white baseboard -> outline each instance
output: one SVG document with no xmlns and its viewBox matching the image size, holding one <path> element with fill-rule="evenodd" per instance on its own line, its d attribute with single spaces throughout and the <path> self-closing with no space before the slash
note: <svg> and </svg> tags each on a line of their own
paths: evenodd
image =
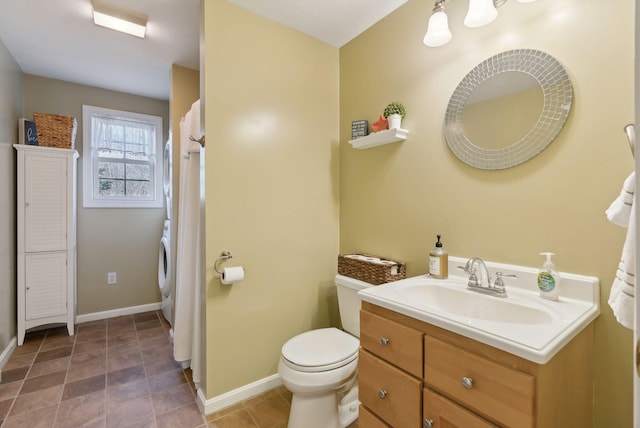
<svg viewBox="0 0 640 428">
<path fill-rule="evenodd" d="M 282 385 L 281 377 L 277 374 L 270 376 L 207 400 L 200 388 L 198 388 L 196 401 L 201 413 L 205 415 L 211 414 L 223 409 L 239 403 L 245 400 L 263 393 Z"/>
<path fill-rule="evenodd" d="M 5 366 L 11 356 L 17 345 L 17 341 L 16 337 L 13 337 L 10 341 L 6 348 L 4 349 L 0 355 L 0 371 Z"/>
<path fill-rule="evenodd" d="M 99 320 L 121 316 L 128 315 L 157 310 L 161 310 L 162 305 L 161 301 L 157 303 L 154 303 L 136 306 L 128 307 L 105 311 L 79 315 L 76 316 L 76 323 L 82 323 Z"/>
</svg>

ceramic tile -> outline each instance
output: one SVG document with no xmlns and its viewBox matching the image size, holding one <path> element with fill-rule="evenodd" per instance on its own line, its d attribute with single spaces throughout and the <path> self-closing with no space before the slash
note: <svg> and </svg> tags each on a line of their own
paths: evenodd
<svg viewBox="0 0 640 428">
<path fill-rule="evenodd" d="M 39 352 L 35 360 L 35 363 L 41 363 L 39 362 L 49 361 L 54 359 L 67 357 L 71 355 L 73 349 L 72 345 L 60 348 L 43 352 Z"/>
<path fill-rule="evenodd" d="M 86 363 L 87 362 L 94 359 L 99 359 L 106 360 L 106 341 L 97 341 L 93 342 L 89 342 L 77 345 L 74 347 L 74 351 L 71 357 L 71 363 L 76 364 Z M 93 346 L 84 346 L 91 344 Z"/>
<path fill-rule="evenodd" d="M 63 388 L 62 384 L 55 386 L 38 391 L 27 394 L 21 395 L 17 397 L 11 410 L 9 416 L 13 416 L 19 414 L 50 406 L 56 405 L 59 403 Z"/>
<path fill-rule="evenodd" d="M 9 370 L 23 367 L 27 367 L 31 365 L 36 357 L 36 353 L 31 353 L 33 354 L 17 355 L 19 356 L 13 355 L 12 356 L 3 368 L 3 370 Z"/>
<path fill-rule="evenodd" d="M 62 402 L 58 410 L 55 426 L 63 428 L 70 427 L 83 426 L 104 426 L 104 422 L 106 413 L 105 408 L 105 390 L 99 391 L 76 397 Z M 102 424 L 97 424 L 99 422 Z"/>
<path fill-rule="evenodd" d="M 15 398 L 18 394 L 23 382 L 21 381 L 17 381 L 9 383 L 4 383 L 0 384 L 0 401 L 11 399 Z M 3 380 L 4 378 L 4 372 L 3 374 Z"/>
<path fill-rule="evenodd" d="M 137 346 L 130 348 L 125 348 L 116 353 L 108 352 L 107 359 L 107 370 L 111 372 L 143 364 L 142 363 L 142 357 L 140 352 Z"/>
<path fill-rule="evenodd" d="M 96 376 L 105 374 L 107 370 L 106 367 L 106 363 L 104 359 L 94 359 L 83 363 L 72 363 L 68 370 L 66 381 L 67 383 L 71 383 L 80 380 Z"/>
<path fill-rule="evenodd" d="M 150 392 L 147 380 L 145 379 L 141 379 L 136 381 L 107 388 L 107 400 L 109 404 L 116 404 L 126 402 L 135 399 L 149 396 Z"/>
<path fill-rule="evenodd" d="M 105 386 L 105 375 L 103 374 L 66 384 L 63 392 L 62 401 L 68 400 L 79 396 L 99 391 L 104 390 Z"/>
<path fill-rule="evenodd" d="M 151 393 L 157 393 L 165 390 L 169 388 L 177 386 L 183 384 L 187 384 L 187 380 L 183 371 L 181 370 L 170 370 L 148 377 L 148 382 Z"/>
<path fill-rule="evenodd" d="M 165 413 L 176 408 L 184 406 L 191 403 L 195 403 L 195 398 L 188 384 L 184 384 L 152 395 L 151 397 L 154 410 L 157 414 Z"/>
<path fill-rule="evenodd" d="M 64 383 L 66 375 L 66 370 L 56 372 L 28 379 L 24 383 L 20 391 L 20 395 L 26 394 L 37 391 L 42 390 L 54 386 L 60 385 Z"/>
<path fill-rule="evenodd" d="M 285 426 L 288 419 L 290 406 L 288 404 L 283 398 L 276 394 L 254 404 L 245 406 L 258 425 L 266 427 Z"/>
<path fill-rule="evenodd" d="M 71 357 L 63 357 L 65 358 L 60 358 L 31 365 L 31 370 L 28 372 L 27 379 L 61 371 L 65 371 L 68 369 Z"/>
<path fill-rule="evenodd" d="M 217 419 L 213 420 L 207 419 L 209 428 L 260 428 L 256 423 L 251 416 L 246 410 L 243 409 L 229 414 Z"/>
<path fill-rule="evenodd" d="M 176 427 L 187 428 L 194 428 L 202 426 L 205 422 L 197 407 L 196 403 L 175 409 L 163 414 L 157 415 L 156 420 L 158 428 L 172 428 Z"/>
<path fill-rule="evenodd" d="M 38 351 L 42 343 L 42 338 L 38 338 L 37 340 L 27 341 L 21 346 L 17 346 L 14 350 L 12 357 L 21 355 L 34 353 Z"/>
<path fill-rule="evenodd" d="M 133 315 L 133 319 L 136 323 L 154 320 L 154 321 L 160 321 L 156 312 L 150 311 L 152 312 L 147 312 L 136 314 Z"/>
<path fill-rule="evenodd" d="M 142 365 L 135 366 L 107 373 L 107 383 L 109 387 L 117 385 L 124 384 L 146 378 L 145 375 L 144 369 Z"/>
<path fill-rule="evenodd" d="M 47 336 L 41 346 L 40 352 L 52 350 L 62 348 L 70 347 L 75 343 L 76 337 L 74 336 L 66 336 L 54 337 L 50 338 Z"/>
<path fill-rule="evenodd" d="M 141 419 L 145 419 L 153 415 L 153 411 L 150 397 L 147 396 L 118 403 L 110 402 L 107 407 L 107 421 L 106 425 L 108 428 L 115 427 L 124 427 L 131 423 Z M 176 425 L 177 427 L 182 425 Z"/>
<path fill-rule="evenodd" d="M 0 421 L 1 421 L 7 416 L 12 405 L 14 400 L 12 399 L 8 399 L 6 400 L 0 401 Z M 1 426 L 1 422 L 0 422 L 0 426 Z"/>
<path fill-rule="evenodd" d="M 17 369 L 7 370 L 2 372 L 2 377 L 1 384 L 10 383 L 20 380 L 23 380 L 26 376 L 30 368 L 30 367 L 15 368 Z"/>
<path fill-rule="evenodd" d="M 162 355 L 157 358 L 153 359 L 148 362 L 145 359 L 144 365 L 147 376 L 151 376 L 167 371 L 175 370 L 181 367 L 179 363 L 174 360 L 172 355 Z"/>
<path fill-rule="evenodd" d="M 55 416 L 58 404 L 39 409 L 13 416 L 8 417 L 4 422 L 2 428 L 23 428 L 27 427 L 32 428 L 51 428 L 53 425 L 55 420 Z"/>
</svg>

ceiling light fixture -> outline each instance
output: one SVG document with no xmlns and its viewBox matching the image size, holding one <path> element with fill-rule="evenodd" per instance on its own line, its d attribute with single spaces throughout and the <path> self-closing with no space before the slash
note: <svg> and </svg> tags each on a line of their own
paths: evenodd
<svg viewBox="0 0 640 428">
<path fill-rule="evenodd" d="M 437 0 L 433 9 L 431 17 L 429 19 L 428 28 L 423 41 L 426 46 L 433 47 L 443 46 L 453 38 L 448 26 L 448 18 L 446 14 L 444 4 L 447 0 Z M 497 16 L 497 8 L 506 2 L 506 0 L 469 0 L 469 6 L 467 14 L 464 20 L 465 27 L 480 27 L 488 24 L 494 20 Z M 536 0 L 517 0 L 522 3 L 528 3 Z"/>
<path fill-rule="evenodd" d="M 93 0 L 93 18 L 95 24 L 101 26 L 129 34 L 141 38 L 145 37 L 147 21 L 147 16 L 141 13 L 116 6 L 105 2 L 101 0 Z"/>
</svg>

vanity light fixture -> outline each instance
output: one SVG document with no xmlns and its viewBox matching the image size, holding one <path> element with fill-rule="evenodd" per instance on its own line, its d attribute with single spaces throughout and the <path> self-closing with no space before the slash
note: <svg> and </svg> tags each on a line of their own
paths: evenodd
<svg viewBox="0 0 640 428">
<path fill-rule="evenodd" d="M 452 36 L 448 26 L 448 18 L 446 14 L 444 4 L 447 0 L 437 0 L 434 7 L 428 24 L 428 28 L 423 41 L 425 45 L 432 47 L 436 47 L 444 45 L 450 41 Z M 465 27 L 480 27 L 488 24 L 494 20 L 497 16 L 497 9 L 508 0 L 469 0 L 469 6 L 467 14 L 464 20 Z M 536 0 L 517 0 L 522 3 L 528 3 Z"/>
<path fill-rule="evenodd" d="M 141 13 L 123 8 L 100 0 L 93 0 L 93 18 L 95 24 L 101 26 L 132 35 L 141 38 L 145 37 L 147 21 L 147 16 Z"/>
</svg>

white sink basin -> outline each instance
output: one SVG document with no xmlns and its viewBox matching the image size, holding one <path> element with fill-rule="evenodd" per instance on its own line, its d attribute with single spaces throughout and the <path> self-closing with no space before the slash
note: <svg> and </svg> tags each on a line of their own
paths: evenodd
<svg viewBox="0 0 640 428">
<path fill-rule="evenodd" d="M 540 297 L 536 285 L 537 269 L 525 267 L 487 262 L 492 278 L 497 270 L 507 274 L 516 274 L 519 278 L 506 280 L 507 298 L 501 298 L 483 294 L 467 289 L 467 278 L 458 276 L 443 280 L 423 275 L 364 289 L 358 293 L 363 300 L 482 342 L 540 364 L 546 363 L 566 344 L 599 315 L 599 282 L 597 278 L 560 272 L 560 301 L 549 301 Z M 466 259 L 449 257 L 449 272 L 456 272 L 456 266 L 465 264 Z"/>
<path fill-rule="evenodd" d="M 413 283 L 397 284 L 397 292 L 405 298 L 410 299 L 426 308 L 435 308 L 454 315 L 482 320 L 512 324 L 551 324 L 554 320 L 553 313 L 542 308 L 529 305 L 524 305 L 512 299 L 506 298 L 498 298 L 461 288 L 459 284 L 445 283 L 437 279 L 427 278 L 423 283 Z"/>
</svg>

